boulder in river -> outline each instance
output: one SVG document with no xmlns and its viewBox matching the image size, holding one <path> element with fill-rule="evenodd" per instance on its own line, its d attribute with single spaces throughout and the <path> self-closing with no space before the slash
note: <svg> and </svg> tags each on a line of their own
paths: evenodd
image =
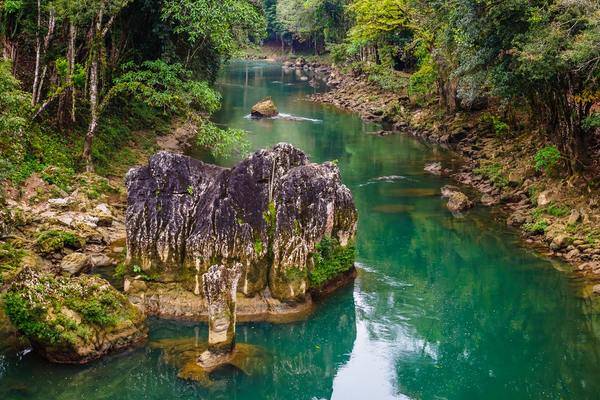
<svg viewBox="0 0 600 400">
<path fill-rule="evenodd" d="M 99 358 L 111 352 L 127 348 L 146 339 L 147 335 L 144 313 L 130 303 L 126 297 L 115 289 L 105 280 L 96 276 L 60 277 L 28 268 L 24 268 L 10 286 L 4 300 L 6 313 L 17 330 L 27 337 L 36 351 L 51 362 L 70 364 L 83 364 Z"/>
<path fill-rule="evenodd" d="M 251 112 L 251 116 L 255 118 L 271 118 L 277 116 L 279 113 L 277 108 L 273 100 L 269 97 L 262 100 L 253 106 Z"/>
<path fill-rule="evenodd" d="M 451 212 L 455 213 L 459 213 L 465 211 L 470 208 L 472 208 L 474 204 L 469 199 L 464 193 L 458 191 L 450 193 L 447 205 L 447 207 Z"/>
<path fill-rule="evenodd" d="M 334 163 L 315 164 L 301 151 L 285 143 L 268 150 L 258 151 L 232 168 L 224 168 L 204 163 L 186 156 L 163 152 L 152 157 L 147 166 L 131 170 L 127 175 L 128 205 L 126 220 L 128 253 L 126 263 L 130 268 L 125 288 L 133 302 L 144 306 L 150 314 L 182 318 L 206 318 L 207 302 L 201 287 L 201 277 L 214 264 L 230 268 L 239 262 L 243 266 L 238 288 L 238 313 L 245 319 L 261 319 L 307 309 L 313 294 L 321 293 L 346 282 L 354 276 L 354 237 L 358 219 L 351 192 L 341 181 L 338 167 Z"/>
</svg>

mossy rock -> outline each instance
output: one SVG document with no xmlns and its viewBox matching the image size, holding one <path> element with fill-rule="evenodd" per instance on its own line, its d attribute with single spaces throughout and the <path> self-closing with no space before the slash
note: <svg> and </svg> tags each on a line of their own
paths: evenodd
<svg viewBox="0 0 600 400">
<path fill-rule="evenodd" d="M 59 230 L 49 230 L 40 233 L 37 238 L 35 244 L 37 250 L 43 254 L 50 254 L 60 252 L 66 247 L 75 250 L 81 249 L 85 244 L 85 240 L 73 233 Z"/>
<path fill-rule="evenodd" d="M 58 277 L 25 267 L 14 280 L 4 298 L 4 306 L 6 313 L 17 330 L 29 339 L 35 349 L 48 360 L 59 363 L 82 364 L 97 359 L 110 352 L 126 348 L 145 339 L 147 334 L 144 323 L 145 315 L 129 302 L 127 298 L 115 289 L 105 280 L 94 276 L 83 276 L 75 278 Z"/>
<path fill-rule="evenodd" d="M 0 242 L 0 284 L 11 281 L 18 272 L 23 260 L 27 253 L 25 250 L 8 242 Z"/>
</svg>

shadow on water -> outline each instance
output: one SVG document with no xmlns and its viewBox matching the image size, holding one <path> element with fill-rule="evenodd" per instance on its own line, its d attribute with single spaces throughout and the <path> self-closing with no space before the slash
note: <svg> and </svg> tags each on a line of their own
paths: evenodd
<svg viewBox="0 0 600 400">
<path fill-rule="evenodd" d="M 422 172 L 425 163 L 439 159 L 450 165 L 456 162 L 448 151 L 401 136 L 378 137 L 367 133 L 380 129 L 375 125 L 363 123 L 357 116 L 302 99 L 316 90 L 301 80 L 296 71 L 283 71 L 279 65 L 260 62 L 230 64 L 220 82 L 224 97 L 222 110 L 214 116 L 216 124 L 249 130 L 253 149 L 259 149 L 285 140 L 303 149 L 317 162 L 337 160 L 344 182 L 352 189 L 360 217 L 357 244 L 360 269 L 356 284 L 327 299 L 307 320 L 287 325 L 241 324 L 238 328 L 238 341 L 263 348 L 270 354 L 265 373 L 251 378 L 236 371 L 220 371 L 216 376 L 220 384 L 210 390 L 176 379 L 177 369 L 161 361 L 161 350 L 145 347 L 83 367 L 51 366 L 32 354 L 19 358 L 9 351 L 0 356 L 0 398 L 5 399 L 323 399 L 597 399 L 600 392 L 600 305 L 581 295 L 581 284 L 570 277 L 565 264 L 540 257 L 520 245 L 518 236 L 489 210 L 478 207 L 461 218 L 454 218 L 445 208 L 438 190 L 448 181 Z M 150 322 L 151 340 L 207 337 L 206 326 L 155 320 Z M 255 103 L 270 95 L 283 113 L 321 121 L 255 120 L 244 118 Z M 196 149 L 192 155 L 229 166 L 236 160 L 212 160 Z"/>
</svg>

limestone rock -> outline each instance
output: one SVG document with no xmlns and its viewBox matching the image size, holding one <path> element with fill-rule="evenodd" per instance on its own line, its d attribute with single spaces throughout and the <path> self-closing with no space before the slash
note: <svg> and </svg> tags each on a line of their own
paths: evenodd
<svg viewBox="0 0 600 400">
<path fill-rule="evenodd" d="M 570 214 L 567 222 L 569 226 L 570 225 L 574 225 L 578 223 L 581 219 L 581 215 L 579 211 L 575 209 L 573 209 Z"/>
<path fill-rule="evenodd" d="M 452 192 L 449 196 L 449 201 L 448 199 L 447 207 L 451 212 L 455 213 L 459 213 L 465 211 L 473 206 L 473 204 L 465 194 L 461 192 Z"/>
<path fill-rule="evenodd" d="M 8 316 L 19 331 L 27 337 L 36 351 L 52 362 L 70 364 L 83 364 L 99 358 L 108 353 L 126 348 L 144 340 L 147 336 L 144 313 L 131 304 L 126 297 L 113 288 L 107 281 L 98 277 L 84 275 L 80 277 L 59 277 L 25 268 L 12 283 L 5 297 L 5 306 Z"/>
<path fill-rule="evenodd" d="M 507 225 L 511 226 L 518 227 L 522 226 L 526 221 L 527 220 L 527 216 L 521 211 L 516 211 L 510 215 L 507 219 Z"/>
<path fill-rule="evenodd" d="M 97 220 L 96 224 L 99 226 L 111 226 L 113 222 L 113 216 L 111 211 L 107 204 L 101 203 L 95 207 L 93 211 L 93 215 Z"/>
<path fill-rule="evenodd" d="M 562 249 L 566 247 L 570 244 L 572 243 L 572 239 L 567 235 L 565 234 L 559 233 L 553 237 L 551 242 L 550 247 L 553 250 L 558 250 Z"/>
<path fill-rule="evenodd" d="M 131 170 L 127 175 L 128 201 L 126 220 L 128 254 L 127 265 L 136 265 L 159 281 L 169 282 L 203 299 L 200 283 L 202 274 L 215 264 L 231 266 L 239 262 L 244 266 L 238 290 L 248 297 L 266 294 L 284 302 L 306 302 L 308 292 L 318 289 L 353 268 L 353 240 L 356 228 L 357 214 L 351 193 L 341 182 L 338 167 L 332 163 L 312 164 L 304 153 L 288 144 L 280 144 L 269 150 L 260 150 L 230 169 L 209 165 L 185 156 L 162 152 L 151 158 L 148 166 Z M 338 270 L 329 269 L 322 256 L 320 264 L 314 262 L 313 254 L 319 253 L 317 246 L 325 240 L 329 244 L 331 258 L 345 254 Z M 166 296 L 161 294 L 160 302 L 167 303 Z"/>
<path fill-rule="evenodd" d="M 446 185 L 442 187 L 441 191 L 442 197 L 447 198 L 449 198 L 451 194 L 455 192 L 459 192 L 461 190 L 457 187 L 452 185 Z"/>
<path fill-rule="evenodd" d="M 483 194 L 481 198 L 481 203 L 485 206 L 491 206 L 495 205 L 499 203 L 499 200 L 495 197 L 491 195 L 486 193 L 487 194 Z"/>
<path fill-rule="evenodd" d="M 424 171 L 425 171 L 434 175 L 442 175 L 443 170 L 442 168 L 442 164 L 439 162 L 435 162 L 433 163 L 428 164 L 424 167 Z"/>
<path fill-rule="evenodd" d="M 209 367 L 219 363 L 225 357 L 233 352 L 235 344 L 236 302 L 236 296 L 238 281 L 241 277 L 242 267 L 241 263 L 237 263 L 230 268 L 228 268 L 223 265 L 213 265 L 202 277 L 204 294 L 208 305 L 208 314 L 209 336 L 208 347 L 207 351 L 200 356 L 199 363 L 205 367 Z"/>
<path fill-rule="evenodd" d="M 252 107 L 251 113 L 252 117 L 257 118 L 271 118 L 277 116 L 279 113 L 275 104 L 271 98 L 265 98 Z"/>
<path fill-rule="evenodd" d="M 555 201 L 555 197 L 556 197 L 555 193 L 549 190 L 545 190 L 540 193 L 539 194 L 537 198 L 537 205 L 541 207 L 546 206 Z"/>
<path fill-rule="evenodd" d="M 62 259 L 60 267 L 64 271 L 72 275 L 76 275 L 83 272 L 91 267 L 90 259 L 88 255 L 81 253 L 72 253 L 67 255 Z"/>
</svg>

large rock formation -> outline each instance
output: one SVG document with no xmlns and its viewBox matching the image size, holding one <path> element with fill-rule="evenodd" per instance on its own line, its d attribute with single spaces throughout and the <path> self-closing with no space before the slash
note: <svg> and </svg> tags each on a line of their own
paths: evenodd
<svg viewBox="0 0 600 400">
<path fill-rule="evenodd" d="M 272 149 L 259 151 L 230 169 L 209 165 L 185 156 L 162 152 L 151 158 L 148 166 L 131 170 L 127 175 L 128 205 L 126 218 L 128 251 L 127 262 L 133 272 L 124 284 L 133 302 L 144 305 L 149 313 L 174 317 L 195 318 L 206 315 L 206 304 L 201 288 L 201 277 L 213 264 L 232 266 L 238 263 L 243 265 L 238 290 L 243 296 L 238 301 L 238 313 L 251 318 L 285 312 L 290 303 L 305 304 L 310 301 L 309 293 L 321 290 L 353 273 L 354 250 L 353 241 L 356 228 L 357 214 L 349 189 L 341 183 L 338 167 L 332 163 L 312 164 L 304 153 L 288 144 L 279 144 Z"/>
<path fill-rule="evenodd" d="M 115 289 L 106 280 L 92 276 L 83 276 L 75 278 L 58 277 L 28 268 L 24 268 L 12 283 L 4 299 L 6 313 L 15 327 L 28 338 L 35 349 L 43 356 L 53 362 L 71 364 L 82 364 L 99 358 L 108 353 L 126 348 L 146 339 L 147 335 L 144 313 L 131 304 L 126 297 Z"/>
</svg>

